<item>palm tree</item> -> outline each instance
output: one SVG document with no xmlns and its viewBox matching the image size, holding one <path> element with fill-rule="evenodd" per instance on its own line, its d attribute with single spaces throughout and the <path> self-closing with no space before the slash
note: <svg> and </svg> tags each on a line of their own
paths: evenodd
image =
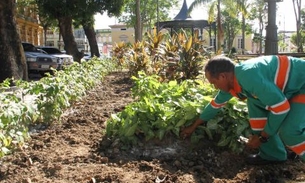
<svg viewBox="0 0 305 183">
<path fill-rule="evenodd" d="M 199 0 L 194 0 L 194 1 L 190 6 L 188 11 L 190 12 L 194 11 L 192 10 L 202 4 L 207 3 L 211 3 L 211 5 L 208 12 L 209 12 L 208 22 L 212 22 L 214 21 L 215 9 L 217 10 L 217 35 L 217 53 L 220 54 L 222 50 L 222 45 L 224 38 L 224 33 L 222 28 L 221 19 L 221 10 L 220 12 L 221 6 L 221 2 L 225 5 L 229 6 L 233 6 L 236 7 L 236 10 L 241 11 L 243 15 L 246 15 L 247 13 L 245 6 L 244 0 Z M 232 15 L 236 16 L 236 11 L 231 13 L 233 14 Z"/>
</svg>

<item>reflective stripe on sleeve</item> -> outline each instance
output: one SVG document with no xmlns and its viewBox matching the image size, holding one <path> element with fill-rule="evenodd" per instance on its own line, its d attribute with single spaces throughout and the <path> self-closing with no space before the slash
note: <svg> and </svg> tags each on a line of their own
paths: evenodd
<svg viewBox="0 0 305 183">
<path fill-rule="evenodd" d="M 289 100 L 290 102 L 301 103 L 305 103 L 305 94 L 300 94 L 295 96 Z"/>
<path fill-rule="evenodd" d="M 227 102 L 222 103 L 220 104 L 216 103 L 214 99 L 210 102 L 210 103 L 213 108 L 218 109 L 224 106 Z"/>
<path fill-rule="evenodd" d="M 259 118 L 251 118 L 249 119 L 250 125 L 252 130 L 257 131 L 262 131 L 264 128 L 267 122 L 267 117 L 263 117 Z"/>
<path fill-rule="evenodd" d="M 266 109 L 271 111 L 274 114 L 278 115 L 286 113 L 290 110 L 290 105 L 287 99 L 285 97 L 285 100 L 279 103 L 272 106 L 267 106 Z"/>
</svg>

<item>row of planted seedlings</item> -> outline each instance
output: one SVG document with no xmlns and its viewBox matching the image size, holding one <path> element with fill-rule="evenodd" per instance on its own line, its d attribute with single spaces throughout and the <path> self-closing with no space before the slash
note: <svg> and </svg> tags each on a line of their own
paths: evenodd
<svg viewBox="0 0 305 183">
<path fill-rule="evenodd" d="M 147 76 L 144 72 L 140 72 L 137 77 L 132 77 L 135 84 L 132 90 L 132 94 L 136 101 L 126 106 L 124 110 L 116 114 L 112 114 L 111 118 L 107 122 L 106 131 L 106 135 L 114 141 L 118 140 L 124 144 L 123 148 L 128 148 L 139 143 L 143 143 L 143 139 L 147 140 L 156 139 L 162 140 L 168 136 L 174 136 L 178 139 L 180 138 L 179 133 L 182 128 L 190 125 L 198 118 L 201 111 L 210 101 L 214 97 L 216 93 L 215 89 L 209 84 L 205 82 L 201 79 L 187 80 L 178 83 L 178 81 L 160 82 L 160 76 L 154 75 Z M 204 125 L 198 127 L 191 137 L 191 142 L 196 143 L 205 138 L 214 141 L 218 146 L 227 147 L 235 152 L 241 152 L 245 146 L 237 140 L 242 136 L 247 137 L 250 133 L 247 116 L 247 108 L 245 103 L 236 99 L 231 99 L 215 118 L 209 121 Z"/>
<path fill-rule="evenodd" d="M 109 60 L 105 61 L 94 58 L 91 60 L 80 64 L 76 62 L 70 66 L 61 71 L 55 71 L 54 75 L 49 75 L 37 81 L 31 81 L 29 82 L 21 80 L 8 79 L 1 83 L 0 87 L 2 91 L 0 94 L 0 105 L 1 109 L 0 114 L 0 157 L 1 157 L 8 153 L 13 149 L 21 147 L 29 136 L 29 126 L 41 123 L 47 125 L 55 121 L 58 121 L 63 112 L 76 101 L 86 94 L 86 91 L 94 87 L 97 83 L 101 82 L 104 76 L 111 71 L 115 69 L 115 64 Z M 12 90 L 9 83 L 16 83 L 16 89 Z"/>
<path fill-rule="evenodd" d="M 202 110 L 210 101 L 215 96 L 217 91 L 204 79 L 202 71 L 205 62 L 212 56 L 202 48 L 204 41 L 197 39 L 197 32 L 193 36 L 183 31 L 172 36 L 155 32 L 152 34 L 148 34 L 144 40 L 130 45 L 123 43 L 118 44 L 114 49 L 114 54 L 121 66 L 127 67 L 134 82 L 134 86 L 131 91 L 136 101 L 126 106 L 124 110 L 114 115 L 107 121 L 106 134 L 110 139 L 121 141 L 125 148 L 132 146 L 143 140 L 157 139 L 161 140 L 168 135 L 173 135 L 180 139 L 179 134 L 182 128 L 188 126 L 198 118 Z M 231 99 L 215 118 L 209 121 L 204 125 L 200 126 L 191 136 L 191 140 L 194 144 L 203 138 L 214 140 L 217 145 L 230 148 L 233 152 L 241 152 L 245 146 L 237 140 L 242 136 L 249 137 L 250 131 L 248 121 L 246 104 L 235 99 Z"/>
</svg>

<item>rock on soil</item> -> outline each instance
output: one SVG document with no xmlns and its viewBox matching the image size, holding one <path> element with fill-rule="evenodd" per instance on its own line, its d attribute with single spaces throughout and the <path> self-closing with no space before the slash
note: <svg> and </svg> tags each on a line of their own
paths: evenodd
<svg viewBox="0 0 305 183">
<path fill-rule="evenodd" d="M 142 142 L 139 146 L 126 151 L 120 148 L 119 144 L 108 139 L 104 136 L 105 122 L 112 113 L 116 113 L 124 109 L 127 104 L 133 101 L 130 91 L 132 84 L 127 73 L 117 72 L 109 75 L 95 88 L 89 92 L 81 101 L 77 102 L 65 112 L 60 121 L 49 126 L 37 125 L 31 129 L 31 138 L 24 147 L 0 160 L 0 182 L 5 183 L 93 183 L 101 182 L 106 183 L 174 183 L 242 183 L 246 182 L 253 183 L 285 183 L 305 182 L 305 164 L 298 159 L 290 160 L 283 164 L 262 166 L 250 166 L 245 164 L 244 159 L 246 152 L 238 155 L 217 147 L 209 141 L 203 141 L 199 144 L 193 145 L 187 140 L 180 140 L 170 136 L 163 141 Z"/>
</svg>

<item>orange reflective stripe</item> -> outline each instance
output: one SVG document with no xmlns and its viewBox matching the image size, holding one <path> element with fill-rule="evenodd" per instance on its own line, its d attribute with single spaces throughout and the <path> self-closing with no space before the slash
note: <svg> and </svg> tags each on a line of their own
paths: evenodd
<svg viewBox="0 0 305 183">
<path fill-rule="evenodd" d="M 283 91 L 284 91 L 286 84 L 288 80 L 289 73 L 290 67 L 290 62 L 287 56 L 281 55 L 279 55 L 278 58 L 278 66 L 275 78 L 275 82 L 278 87 Z"/>
<path fill-rule="evenodd" d="M 239 98 L 237 94 L 241 92 L 242 90 L 241 86 L 239 85 L 237 80 L 235 75 L 234 77 L 234 81 L 233 79 L 234 86 L 233 84 L 233 89 L 232 89 L 229 91 L 231 95 L 237 98 Z"/>
<path fill-rule="evenodd" d="M 295 153 L 299 155 L 303 155 L 305 152 L 305 142 L 303 142 L 294 146 L 290 146 L 291 150 L 295 152 Z"/>
<path fill-rule="evenodd" d="M 290 102 L 303 103 L 305 103 L 305 94 L 299 94 L 301 95 L 297 95 L 290 99 Z"/>
<path fill-rule="evenodd" d="M 284 101 L 270 107 L 267 108 L 271 111 L 272 111 L 272 113 L 278 114 L 282 114 L 288 112 L 290 108 L 290 105 L 287 99 L 284 100 Z"/>
<path fill-rule="evenodd" d="M 267 118 L 250 118 L 249 120 L 251 128 L 254 130 L 263 130 L 267 122 Z"/>
<path fill-rule="evenodd" d="M 216 108 L 220 108 L 223 107 L 226 103 L 227 102 L 220 104 L 216 103 L 214 99 L 210 102 L 210 103 L 212 107 L 218 109 Z"/>
<path fill-rule="evenodd" d="M 230 91 L 229 91 L 231 95 L 237 98 L 238 98 L 238 97 L 236 93 L 232 88 Z"/>
</svg>

